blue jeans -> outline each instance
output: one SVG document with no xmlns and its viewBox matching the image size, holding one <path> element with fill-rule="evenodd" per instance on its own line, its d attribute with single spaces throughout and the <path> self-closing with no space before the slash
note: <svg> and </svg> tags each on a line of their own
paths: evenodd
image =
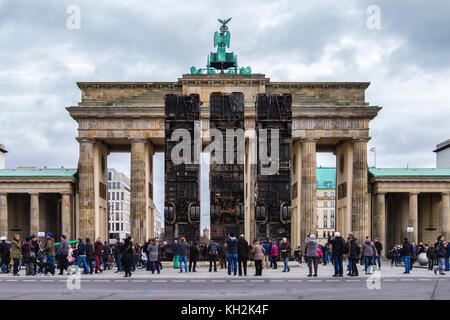
<svg viewBox="0 0 450 320">
<path fill-rule="evenodd" d="M 234 275 L 237 275 L 237 266 L 238 254 L 229 254 L 231 253 L 227 254 L 228 262 L 228 275 L 231 275 L 231 271 L 233 267 L 234 273 Z"/>
<path fill-rule="evenodd" d="M 445 258 L 438 258 L 439 263 L 437 267 L 435 268 L 434 269 L 435 273 L 437 271 L 439 271 L 440 274 L 444 273 L 444 268 L 445 270 L 444 264 L 445 266 Z"/>
<path fill-rule="evenodd" d="M 54 260 L 54 256 L 52 256 L 48 255 L 47 258 L 47 262 L 51 265 L 51 269 L 50 271 L 53 276 L 55 273 L 55 267 Z M 47 270 L 46 269 L 45 274 L 49 271 Z"/>
<path fill-rule="evenodd" d="M 85 268 L 85 272 L 88 273 L 90 272 L 90 270 L 86 260 L 86 256 L 84 255 L 79 255 L 81 256 L 77 256 L 75 265 L 76 263 L 75 273 L 78 273 L 79 266 L 82 261 Z"/>
<path fill-rule="evenodd" d="M 270 268 L 274 267 L 273 266 L 273 258 L 271 254 L 269 254 Z"/>
<path fill-rule="evenodd" d="M 152 274 L 154 274 L 155 269 L 159 275 L 160 274 L 160 270 L 158 261 L 150 261 L 150 265 Z"/>
<path fill-rule="evenodd" d="M 450 266 L 449 257 L 445 257 L 444 260 L 445 258 L 445 271 L 450 271 Z"/>
<path fill-rule="evenodd" d="M 373 265 L 376 265 L 374 266 L 378 265 L 378 268 L 381 269 L 381 254 L 378 254 L 378 256 L 374 255 L 373 258 Z"/>
<path fill-rule="evenodd" d="M 335 271 L 335 275 L 343 275 L 343 265 L 342 256 L 339 256 L 333 255 L 334 267 Z"/>
<path fill-rule="evenodd" d="M 328 262 L 328 254 L 327 252 L 323 252 L 323 258 L 322 256 L 323 262 L 323 263 L 325 266 Z"/>
<path fill-rule="evenodd" d="M 410 264 L 410 260 L 412 258 L 409 256 L 402 256 L 405 267 L 405 273 L 409 273 L 411 268 Z"/>
<path fill-rule="evenodd" d="M 373 257 L 371 256 L 366 256 L 364 257 L 365 265 L 365 272 L 367 273 L 370 266 L 373 260 Z"/>
<path fill-rule="evenodd" d="M 179 258 L 180 268 L 180 272 L 184 271 L 181 269 L 183 269 L 182 267 L 184 261 L 185 269 L 186 274 L 188 269 L 187 264 L 187 256 L 181 256 L 180 254 Z"/>
<path fill-rule="evenodd" d="M 288 257 L 287 257 L 283 259 L 284 263 L 284 267 L 283 271 L 286 271 L 290 270 L 288 263 L 289 259 Z"/>
<path fill-rule="evenodd" d="M 351 274 L 352 268 L 352 263 L 351 259 L 346 260 L 348 261 L 348 268 L 349 274 Z"/>
</svg>

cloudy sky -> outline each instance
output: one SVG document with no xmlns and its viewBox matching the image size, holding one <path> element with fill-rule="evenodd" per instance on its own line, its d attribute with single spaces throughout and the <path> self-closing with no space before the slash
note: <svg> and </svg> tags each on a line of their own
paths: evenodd
<svg viewBox="0 0 450 320">
<path fill-rule="evenodd" d="M 0 0 L 0 140 L 8 149 L 6 164 L 9 169 L 19 166 L 76 167 L 78 156 L 76 124 L 64 108 L 80 101 L 80 93 L 76 81 L 173 81 L 193 66 L 205 66 L 206 55 L 212 48 L 212 33 L 219 28 L 217 18 L 233 18 L 229 25 L 232 34 L 231 49 L 238 54 L 241 66 L 250 65 L 255 73 L 263 73 L 275 81 L 371 81 L 371 86 L 367 89 L 366 101 L 384 108 L 372 123 L 369 147 L 376 146 L 378 167 L 435 167 L 435 155 L 432 151 L 435 145 L 449 138 L 450 100 L 450 2 L 446 0 L 405 0 L 401 1 L 329 0 L 302 1 L 298 0 L 220 0 L 101 1 L 97 0 L 77 1 L 50 0 L 38 1 Z M 129 155 L 114 154 L 109 157 L 110 166 L 129 173 Z M 69 29 L 66 22 L 73 12 L 67 12 L 72 4 L 80 8 L 80 29 Z M 156 154 L 155 187 L 162 186 L 162 157 Z M 318 165 L 334 165 L 334 157 L 318 155 Z M 379 8 L 379 28 L 372 28 L 378 24 L 371 6 Z M 155 200 L 158 207 L 163 208 L 163 201 L 161 196 Z M 369 165 L 373 164 L 373 153 L 369 157 Z"/>
</svg>

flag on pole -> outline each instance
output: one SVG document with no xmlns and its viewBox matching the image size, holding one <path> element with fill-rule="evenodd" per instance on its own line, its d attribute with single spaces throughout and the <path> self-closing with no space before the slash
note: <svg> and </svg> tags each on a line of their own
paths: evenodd
<svg viewBox="0 0 450 320">
<path fill-rule="evenodd" d="M 373 147 L 369 150 L 372 152 L 375 152 L 375 147 Z"/>
<path fill-rule="evenodd" d="M 376 169 L 376 151 L 375 147 L 372 147 L 372 149 L 371 147 L 369 151 L 371 152 L 374 152 L 374 166 Z"/>
</svg>

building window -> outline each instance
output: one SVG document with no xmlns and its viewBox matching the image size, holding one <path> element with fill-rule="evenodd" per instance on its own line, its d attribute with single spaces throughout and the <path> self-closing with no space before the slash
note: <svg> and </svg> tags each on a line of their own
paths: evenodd
<svg viewBox="0 0 450 320">
<path fill-rule="evenodd" d="M 119 202 L 116 202 L 116 211 L 119 211 L 120 210 L 120 206 Z"/>
<path fill-rule="evenodd" d="M 331 210 L 330 215 L 331 218 L 334 218 L 335 211 L 333 210 Z"/>
<path fill-rule="evenodd" d="M 115 200 L 115 192 L 112 192 L 112 200 Z"/>
<path fill-rule="evenodd" d="M 327 237 L 326 236 L 326 232 L 324 230 L 323 232 L 323 238 Z"/>
<path fill-rule="evenodd" d="M 327 210 L 324 210 L 323 213 L 323 218 L 326 219 L 327 219 Z"/>
<path fill-rule="evenodd" d="M 108 172 L 108 180 L 112 180 L 112 173 L 110 172 Z"/>
<path fill-rule="evenodd" d="M 110 192 L 108 192 L 108 200 L 110 200 Z"/>
<path fill-rule="evenodd" d="M 330 223 L 330 227 L 333 228 L 334 228 L 334 220 L 331 220 Z"/>
<path fill-rule="evenodd" d="M 331 187 L 331 182 L 326 182 L 326 186 L 329 190 Z"/>
<path fill-rule="evenodd" d="M 334 199 L 335 197 L 335 192 L 331 192 L 331 198 Z"/>
<path fill-rule="evenodd" d="M 117 182 L 117 189 L 120 189 L 120 182 Z"/>
<path fill-rule="evenodd" d="M 328 195 L 327 192 L 324 192 L 324 198 L 327 198 Z"/>
<path fill-rule="evenodd" d="M 121 192 L 121 199 L 123 202 L 124 198 L 124 192 Z"/>
<path fill-rule="evenodd" d="M 110 181 L 108 184 L 108 189 L 111 189 L 112 185 Z"/>
<path fill-rule="evenodd" d="M 328 207 L 328 203 L 326 200 L 323 204 L 324 207 Z"/>
<path fill-rule="evenodd" d="M 333 207 L 334 207 L 334 202 L 331 202 L 330 206 Z"/>
<path fill-rule="evenodd" d="M 120 229 L 120 223 L 116 223 L 116 231 L 119 231 Z"/>
<path fill-rule="evenodd" d="M 324 220 L 323 223 L 323 227 L 326 228 L 327 228 L 327 220 Z"/>
</svg>

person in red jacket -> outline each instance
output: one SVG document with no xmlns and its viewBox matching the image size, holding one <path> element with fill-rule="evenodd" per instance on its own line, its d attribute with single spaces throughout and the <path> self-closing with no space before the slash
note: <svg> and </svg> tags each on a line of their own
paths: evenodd
<svg viewBox="0 0 450 320">
<path fill-rule="evenodd" d="M 93 247 L 95 247 L 93 249 L 95 261 L 95 273 L 98 273 L 98 271 L 102 272 L 101 262 L 103 257 L 103 245 L 102 241 L 100 237 L 98 237 L 95 242 Z"/>
<path fill-rule="evenodd" d="M 273 269 L 277 269 L 277 263 L 279 252 L 278 247 L 277 247 L 275 242 L 272 242 L 272 246 L 270 250 L 270 254 L 271 253 L 274 265 Z"/>
</svg>

